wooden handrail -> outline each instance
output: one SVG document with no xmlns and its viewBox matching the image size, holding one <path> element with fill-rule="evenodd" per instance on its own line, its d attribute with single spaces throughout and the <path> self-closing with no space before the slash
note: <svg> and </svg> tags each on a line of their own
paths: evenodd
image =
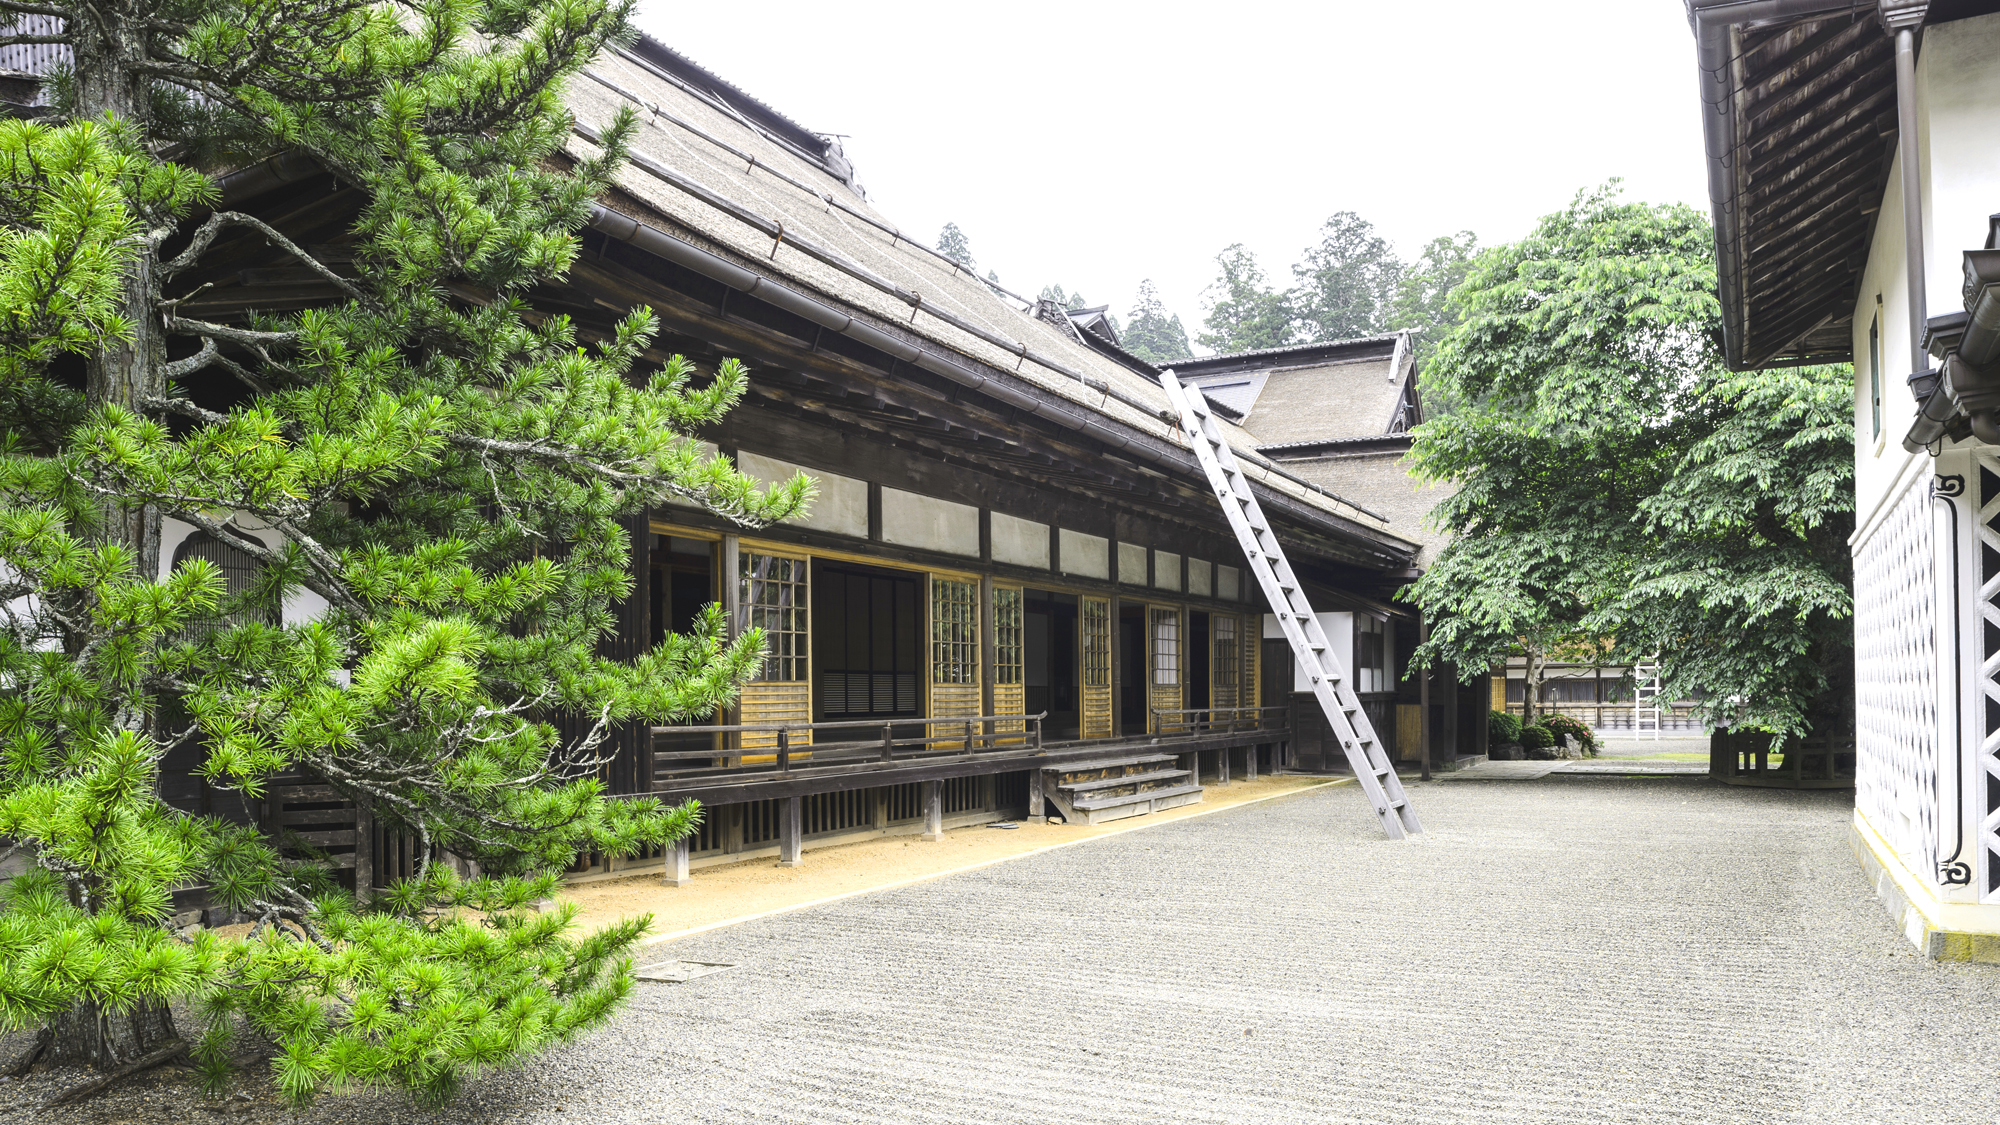
<svg viewBox="0 0 2000 1125">
<path fill-rule="evenodd" d="M 914 724 L 936 725 L 947 723 L 980 723 L 996 721 L 1041 721 L 1050 713 L 1045 711 L 1034 715 L 1014 714 L 967 717 L 957 716 L 926 717 L 922 716 L 904 716 L 878 719 L 826 721 L 811 723 L 774 723 L 690 726 L 667 725 L 650 727 L 651 734 L 682 733 L 715 733 L 801 731 L 871 727 L 879 727 L 885 724 L 905 725 Z"/>
</svg>

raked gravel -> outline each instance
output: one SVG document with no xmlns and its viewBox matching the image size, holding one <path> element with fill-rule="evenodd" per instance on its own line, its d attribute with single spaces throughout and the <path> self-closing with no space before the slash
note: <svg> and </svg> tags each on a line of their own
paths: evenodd
<svg viewBox="0 0 2000 1125">
<path fill-rule="evenodd" d="M 18 1103 L 0 1122 L 182 1121 L 651 1123 L 662 1122 L 1628 1122 L 1990 1123 L 2000 1117 L 2000 966 L 1925 963 L 1889 926 L 1846 849 L 1851 794 L 1724 788 L 1701 778 L 1557 776 L 1510 784 L 1410 784 L 1430 832 L 1403 844 L 1382 839 L 1355 788 L 1322 789 L 714 931 L 656 949 L 654 956 L 737 966 L 684 984 L 640 984 L 634 1002 L 602 1032 L 514 1072 L 484 1075 L 452 1109 L 432 1116 L 387 1093 L 330 1098 L 299 1117 L 282 1113 L 258 1081 L 240 1112 L 196 1097 L 178 1071 L 78 1109 L 47 1114 Z M 0 1103 L 48 1088 L 50 1075 L 0 1086 Z"/>
</svg>

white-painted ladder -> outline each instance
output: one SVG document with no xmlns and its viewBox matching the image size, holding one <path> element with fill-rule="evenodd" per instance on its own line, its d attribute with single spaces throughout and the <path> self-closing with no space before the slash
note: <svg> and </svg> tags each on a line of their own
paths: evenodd
<svg viewBox="0 0 2000 1125">
<path fill-rule="evenodd" d="M 1199 390 L 1184 388 L 1172 370 L 1166 370 L 1159 377 L 1228 520 L 1301 667 L 1307 671 L 1311 687 L 1389 838 L 1400 839 L 1423 829 L 1339 657 L 1333 649 L 1233 453 Z"/>
</svg>

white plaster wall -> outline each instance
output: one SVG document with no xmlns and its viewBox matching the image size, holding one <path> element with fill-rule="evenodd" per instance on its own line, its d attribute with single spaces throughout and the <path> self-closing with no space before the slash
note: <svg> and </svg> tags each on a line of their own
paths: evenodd
<svg viewBox="0 0 2000 1125">
<path fill-rule="evenodd" d="M 990 528 L 992 555 L 995 561 L 1021 566 L 1043 569 L 1049 569 L 1049 525 L 994 512 L 990 516 Z"/>
<path fill-rule="evenodd" d="M 1349 611 L 1322 611 L 1315 614 L 1328 639 L 1331 649 L 1342 661 L 1351 676 L 1353 667 L 1353 614 Z M 1285 635 L 1274 614 L 1264 614 L 1263 619 L 1262 638 L 1267 639 L 1285 639 Z M 1313 690 L 1304 665 L 1294 660 L 1294 692 L 1304 693 Z"/>
<path fill-rule="evenodd" d="M 882 490 L 882 533 L 884 542 L 971 557 L 979 557 L 979 521 L 977 508 L 884 486 Z"/>
<path fill-rule="evenodd" d="M 1142 586 L 1146 584 L 1147 570 L 1147 550 L 1142 546 L 1121 541 L 1117 546 L 1118 582 L 1125 584 Z"/>
<path fill-rule="evenodd" d="M 737 464 L 740 471 L 766 485 L 782 484 L 800 471 L 814 477 L 818 485 L 818 495 L 804 518 L 784 522 L 813 530 L 864 538 L 868 535 L 868 488 L 865 481 L 810 468 L 748 451 L 738 451 Z"/>
<path fill-rule="evenodd" d="M 1108 538 L 1078 532 L 1059 528 L 1059 562 L 1062 573 L 1106 580 L 1110 578 Z"/>
<path fill-rule="evenodd" d="M 1962 251 L 1984 246 L 1989 215 L 2000 211 L 2000 65 L 2000 13 L 1949 22 L 1926 29 L 1917 66 L 1920 173 L 1924 194 L 1926 315 L 1934 316 L 1962 309 Z M 1907 385 L 1910 349 L 1901 171 L 1903 155 L 1900 145 L 1891 167 L 1853 311 L 1857 517 L 1862 525 L 1893 488 L 1909 459 L 1900 443 L 1915 418 L 1915 403 Z M 1880 297 L 1883 421 L 1881 435 L 1872 432 L 1868 362 L 1870 325 L 1876 316 Z"/>
<path fill-rule="evenodd" d="M 1216 580 L 1218 597 L 1227 600 L 1241 600 L 1242 596 L 1239 568 L 1224 565 L 1218 566 Z"/>
<path fill-rule="evenodd" d="M 1206 561 L 1190 558 L 1188 562 L 1188 593 L 1201 596 L 1211 596 L 1213 591 L 1212 576 L 1212 564 Z"/>
<path fill-rule="evenodd" d="M 1154 555 L 1154 584 L 1157 588 L 1175 591 L 1181 590 L 1181 556 L 1176 553 L 1155 550 Z"/>
</svg>

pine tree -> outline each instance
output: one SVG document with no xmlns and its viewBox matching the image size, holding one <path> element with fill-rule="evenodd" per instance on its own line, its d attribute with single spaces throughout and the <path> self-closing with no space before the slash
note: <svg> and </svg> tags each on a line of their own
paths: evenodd
<svg viewBox="0 0 2000 1125">
<path fill-rule="evenodd" d="M 679 358 L 636 371 L 654 325 L 640 310 L 597 339 L 530 306 L 531 290 L 566 273 L 593 198 L 609 184 L 635 123 L 629 112 L 608 125 L 597 157 L 562 171 L 557 150 L 570 129 L 560 85 L 627 28 L 631 0 L 490 0 L 391 9 L 364 0 L 51 0 L 26 9 L 59 16 L 74 63 L 48 122 L 0 121 L 0 428 L 0 832 L 31 865 L 0 890 L 0 1029 L 42 1029 L 55 1058 L 111 1067 L 170 1054 L 182 1041 L 167 1004 L 192 1012 L 189 1049 L 212 1084 L 227 1076 L 229 1042 L 245 1027 L 274 1043 L 276 1082 L 295 1103 L 353 1083 L 398 1085 L 437 1102 L 473 1074 L 603 1021 L 631 985 L 628 954 L 648 919 L 576 935 L 572 910 L 532 911 L 581 851 L 628 856 L 690 832 L 699 809 L 603 798 L 599 751 L 612 724 L 712 714 L 759 665 L 759 632 L 729 642 L 718 612 L 631 662 L 599 657 L 614 601 L 629 594 L 627 518 L 674 497 L 753 525 L 794 514 L 810 497 L 805 478 L 763 492 L 689 437 L 739 400 L 747 373 L 733 361 L 703 372 Z M 258 799 L 275 776 L 306 771 L 418 843 L 423 869 L 369 903 L 341 890 L 327 857 L 308 846 L 162 803 L 155 780 L 167 749 L 192 744 L 211 790 Z M 207 170 L 280 153 L 316 160 L 359 205 L 338 264 L 251 215 L 222 209 Z M 268 245 L 333 296 L 308 311 L 202 317 L 188 310 L 210 256 L 245 241 Z M 255 581 L 232 592 L 214 566 L 194 560 L 161 575 L 161 530 L 170 518 L 252 559 Z M 245 939 L 169 929 L 170 892 L 192 886 L 256 921 Z M 310 595 L 328 608 L 301 620 L 283 607 Z M 581 737 L 558 737 L 561 714 L 584 714 Z M 477 878 L 460 878 L 439 854 L 477 863 Z"/>
<path fill-rule="evenodd" d="M 1233 353 L 1281 347 L 1293 343 L 1291 294 L 1273 290 L 1253 255 L 1240 242 L 1226 248 L 1215 258 L 1221 274 L 1203 293 L 1209 309 L 1199 343 L 1219 353 Z"/>
<path fill-rule="evenodd" d="M 1292 269 L 1296 283 L 1292 291 L 1291 307 L 1302 342 L 1320 342 L 1366 337 L 1384 331 L 1403 268 L 1387 241 L 1375 233 L 1372 225 L 1353 212 L 1342 211 L 1331 216 L 1321 227 L 1320 241 L 1307 249 Z"/>
<path fill-rule="evenodd" d="M 1190 358 L 1192 354 L 1187 335 L 1178 315 L 1169 313 L 1160 299 L 1155 284 L 1148 278 L 1140 283 L 1136 299 L 1120 338 L 1125 349 L 1153 364 L 1167 364 Z"/>
</svg>

